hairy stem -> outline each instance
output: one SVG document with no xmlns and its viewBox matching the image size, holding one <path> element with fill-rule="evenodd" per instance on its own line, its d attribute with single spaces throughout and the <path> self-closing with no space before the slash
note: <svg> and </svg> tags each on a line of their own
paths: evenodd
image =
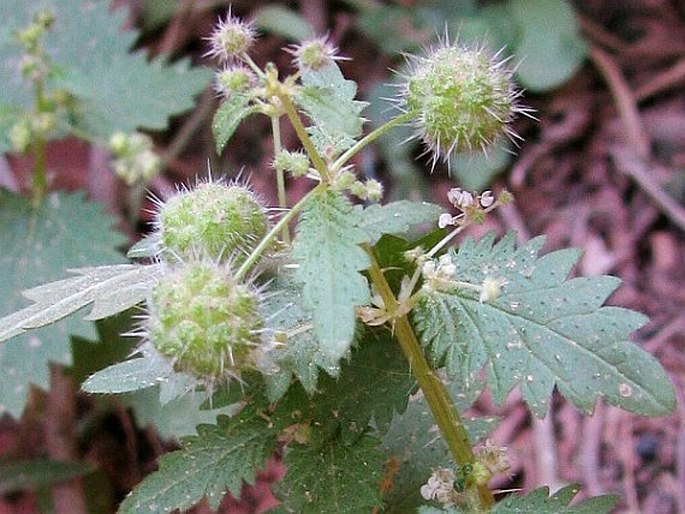
<svg viewBox="0 0 685 514">
<path fill-rule="evenodd" d="M 306 130 L 289 94 L 279 83 L 277 87 L 274 88 L 274 93 L 279 99 L 298 137 L 316 170 L 317 170 L 323 182 L 327 183 L 331 183 L 331 174 L 328 167 L 319 153 Z"/>
<path fill-rule="evenodd" d="M 273 114 L 271 118 L 272 131 L 273 137 L 274 155 L 277 155 L 282 149 L 280 126 L 280 114 Z M 285 187 L 285 179 L 283 169 L 276 169 L 277 187 L 279 206 L 283 209 L 287 209 L 287 201 Z M 283 226 L 281 236 L 283 241 L 286 245 L 290 243 L 290 234 L 287 224 Z"/>
<path fill-rule="evenodd" d="M 323 184 L 319 184 L 309 192 L 302 198 L 285 214 L 279 220 L 277 224 L 272 227 L 268 234 L 264 237 L 237 271 L 234 279 L 239 280 L 245 276 L 250 269 L 259 259 L 261 255 L 271 244 L 279 232 L 283 230 L 294 217 L 303 207 L 309 198 L 323 187 Z"/>
<path fill-rule="evenodd" d="M 372 261 L 369 273 L 372 281 L 383 300 L 387 313 L 394 322 L 394 335 L 409 362 L 411 371 L 416 378 L 442 435 L 456 463 L 461 466 L 474 463 L 475 459 L 469 436 L 444 384 L 431 367 L 425 357 L 413 328 L 406 314 L 400 314 L 400 305 L 394 295 L 376 259 L 372 248 L 368 245 L 363 246 Z M 477 490 L 480 506 L 486 510 L 494 504 L 494 497 L 486 485 L 478 485 Z"/>
<path fill-rule="evenodd" d="M 416 116 L 415 114 L 407 112 L 397 117 L 392 119 L 374 130 L 368 134 L 343 153 L 334 163 L 331 167 L 331 172 L 334 173 L 341 169 L 350 159 L 365 147 L 396 126 L 406 123 Z"/>
</svg>

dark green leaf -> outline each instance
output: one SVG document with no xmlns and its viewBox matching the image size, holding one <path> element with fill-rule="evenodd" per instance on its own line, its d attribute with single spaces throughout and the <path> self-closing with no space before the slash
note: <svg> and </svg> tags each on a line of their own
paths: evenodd
<svg viewBox="0 0 685 514">
<path fill-rule="evenodd" d="M 559 490 L 550 497 L 548 487 L 539 488 L 524 496 L 509 496 L 496 504 L 492 510 L 492 514 L 609 514 L 618 499 L 614 496 L 605 496 L 590 498 L 574 505 L 568 504 L 579 491 L 578 485 L 571 484 Z"/>
<path fill-rule="evenodd" d="M 443 362 L 451 376 L 470 380 L 485 366 L 488 372 L 488 384 L 496 401 L 501 402 L 515 385 L 520 384 L 524 399 L 536 415 L 544 416 L 554 386 L 584 412 L 591 412 L 598 397 L 604 397 L 609 403 L 643 415 L 664 415 L 673 409 L 674 395 L 671 383 L 656 359 L 628 340 L 628 335 L 646 322 L 645 317 L 633 311 L 601 305 L 620 283 L 615 277 L 601 277 L 565 279 L 578 257 L 578 251 L 569 250 L 559 251 L 537 258 L 544 239 L 536 238 L 517 250 L 514 246 L 515 235 L 510 234 L 493 246 L 494 236 L 490 235 L 477 242 L 468 238 L 461 246 L 458 253 L 451 253 L 458 280 L 478 287 L 486 278 L 495 279 L 502 284 L 500 296 L 490 301 L 481 302 L 477 291 L 456 284 L 451 290 L 427 292 L 415 310 L 415 319 L 422 341 L 436 362 Z"/>
<path fill-rule="evenodd" d="M 251 114 L 258 112 L 258 107 L 249 104 L 249 97 L 245 95 L 234 93 L 229 96 L 221 105 L 215 114 L 212 125 L 212 131 L 215 141 L 215 147 L 218 154 L 220 154 L 242 121 Z"/>
<path fill-rule="evenodd" d="M 3 271 L 0 277 L 0 312 L 7 314 L 22 309 L 26 303 L 18 294 L 22 290 L 62 278 L 65 269 L 121 262 L 124 258 L 114 249 L 124 242 L 124 238 L 110 229 L 113 220 L 103 215 L 98 205 L 84 202 L 81 195 L 51 194 L 35 209 L 28 199 L 0 190 L 0 246 L 4 249 L 0 261 Z M 92 324 L 83 322 L 79 317 L 70 317 L 62 323 L 52 325 L 18 337 L 0 346 L 0 413 L 5 412 L 18 416 L 23 409 L 30 382 L 45 388 L 49 382 L 49 362 L 71 363 L 70 334 L 93 340 L 97 335 Z"/>
<path fill-rule="evenodd" d="M 56 484 L 91 473 L 93 470 L 89 464 L 57 461 L 42 459 L 26 461 L 0 461 L 0 494 L 4 494 L 40 488 Z"/>
<path fill-rule="evenodd" d="M 322 437 L 318 430 L 314 430 L 307 445 L 291 444 L 286 450 L 284 462 L 287 467 L 287 473 L 283 480 L 277 487 L 277 492 L 287 511 L 302 514 L 359 514 L 380 506 L 380 484 L 383 474 L 384 456 L 377 448 L 378 441 L 366 434 L 350 444 L 338 438 Z"/>
<path fill-rule="evenodd" d="M 240 414 L 232 418 L 220 416 L 217 425 L 199 425 L 198 436 L 190 436 L 183 439 L 182 449 L 163 456 L 159 462 L 159 470 L 148 476 L 122 503 L 119 510 L 119 514 L 147 512 L 166 512 L 176 509 L 188 509 L 203 498 L 207 499 L 210 506 L 216 510 L 227 490 L 239 497 L 243 482 L 254 483 L 257 469 L 262 467 L 275 450 L 277 433 L 261 409 L 247 405 Z"/>
</svg>

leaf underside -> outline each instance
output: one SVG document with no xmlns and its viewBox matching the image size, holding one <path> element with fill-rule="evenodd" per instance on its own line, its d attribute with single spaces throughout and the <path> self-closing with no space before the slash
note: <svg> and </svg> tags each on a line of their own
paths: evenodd
<svg viewBox="0 0 685 514">
<path fill-rule="evenodd" d="M 451 378 L 469 381 L 485 366 L 487 373 L 487 382 L 497 403 L 501 403 L 514 386 L 520 385 L 525 400 L 536 415 L 544 417 L 554 385 L 576 406 L 588 414 L 592 411 L 598 397 L 604 397 L 609 403 L 642 415 L 665 415 L 674 407 L 674 393 L 670 382 L 657 360 L 628 340 L 628 335 L 646 322 L 645 316 L 629 310 L 601 305 L 620 283 L 615 277 L 600 277 L 565 279 L 580 255 L 574 250 L 557 251 L 537 258 L 544 239 L 536 238 L 516 250 L 514 234 L 509 234 L 495 245 L 492 233 L 478 242 L 468 238 L 452 256 L 456 269 L 456 280 L 480 286 L 486 277 L 497 279 L 503 284 L 500 297 L 481 304 L 478 292 L 463 288 L 427 293 L 415 310 L 414 318 L 422 342 L 435 362 L 444 364 Z"/>
</svg>

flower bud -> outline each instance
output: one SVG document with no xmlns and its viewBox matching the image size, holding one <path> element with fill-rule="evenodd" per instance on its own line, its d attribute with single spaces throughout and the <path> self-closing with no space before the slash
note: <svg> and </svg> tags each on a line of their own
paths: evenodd
<svg viewBox="0 0 685 514">
<path fill-rule="evenodd" d="M 260 296 L 250 286 L 236 282 L 227 267 L 212 262 L 191 262 L 164 275 L 154 288 L 148 304 L 149 314 L 146 320 L 147 335 L 159 352 L 173 360 L 175 369 L 209 380 L 239 376 L 240 370 L 250 365 L 252 352 L 260 343 L 260 330 L 263 324 L 258 309 Z"/>
<path fill-rule="evenodd" d="M 295 58 L 295 64 L 300 71 L 308 70 L 317 71 L 333 61 L 342 59 L 337 55 L 338 49 L 329 43 L 327 37 L 321 37 L 304 41 L 288 50 Z"/>
<path fill-rule="evenodd" d="M 249 51 L 256 39 L 256 32 L 252 24 L 245 22 L 234 16 L 229 12 L 225 19 L 219 21 L 216 27 L 209 38 L 210 50 L 204 55 L 215 57 L 221 62 L 227 62 L 233 59 L 238 58 Z"/>
<path fill-rule="evenodd" d="M 218 93 L 227 98 L 233 93 L 238 92 L 244 92 L 250 89 L 257 80 L 253 72 L 244 66 L 236 65 L 238 66 L 229 66 L 215 73 L 215 84 L 214 89 Z"/>
<path fill-rule="evenodd" d="M 265 209 L 255 196 L 247 187 L 239 185 L 229 185 L 219 182 L 199 183 L 194 190 L 184 192 L 169 199 L 161 208 L 157 219 L 157 223 L 162 243 L 168 253 L 182 260 L 193 258 L 199 253 L 212 259 L 240 263 L 256 246 L 266 234 L 269 227 L 268 219 Z"/>
</svg>

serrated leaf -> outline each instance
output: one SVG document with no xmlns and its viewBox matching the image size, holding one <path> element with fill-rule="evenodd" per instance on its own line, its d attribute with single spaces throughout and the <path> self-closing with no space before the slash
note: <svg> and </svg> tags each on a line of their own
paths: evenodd
<svg viewBox="0 0 685 514">
<path fill-rule="evenodd" d="M 307 445 L 292 444 L 287 448 L 284 459 L 287 470 L 285 477 L 277 486 L 277 494 L 283 502 L 286 511 L 301 514 L 356 514 L 362 512 L 369 512 L 374 508 L 380 506 L 380 483 L 383 473 L 384 455 L 377 449 L 378 441 L 366 434 L 352 443 L 348 443 L 336 438 L 317 437 L 315 433 Z"/>
<path fill-rule="evenodd" d="M 279 369 L 279 373 L 268 373 L 264 376 L 270 401 L 276 402 L 286 393 L 294 375 L 309 395 L 314 394 L 320 369 L 324 370 L 330 375 L 336 377 L 340 371 L 339 359 L 332 359 L 320 349 L 320 345 L 314 334 L 311 315 L 303 310 L 301 303 L 301 291 L 294 282 L 292 276 L 283 272 L 271 282 L 270 289 L 275 293 L 266 298 L 262 304 L 263 318 L 267 320 L 270 329 L 284 334 L 287 339 L 285 344 L 275 346 L 269 355 Z"/>
<path fill-rule="evenodd" d="M 491 234 L 477 242 L 468 238 L 461 246 L 458 253 L 451 252 L 457 280 L 478 286 L 488 277 L 502 283 L 501 293 L 495 300 L 479 302 L 479 294 L 471 288 L 455 287 L 449 291 L 436 291 L 426 294 L 415 310 L 415 319 L 422 342 L 436 362 L 443 362 L 452 377 L 474 377 L 485 365 L 489 384 L 496 402 L 501 403 L 512 388 L 519 383 L 525 400 L 536 415 L 545 416 L 552 388 L 556 385 L 561 393 L 584 412 L 592 412 L 597 397 L 604 397 L 609 403 L 642 415 L 664 415 L 672 410 L 674 403 L 673 388 L 663 369 L 653 357 L 628 340 L 629 334 L 644 324 L 646 317 L 623 308 L 601 306 L 620 283 L 615 277 L 566 278 L 579 253 L 572 250 L 557 251 L 537 258 L 544 239 L 536 238 L 517 250 L 514 246 L 515 234 L 509 234 L 495 245 Z"/>
<path fill-rule="evenodd" d="M 59 73 L 49 78 L 49 87 L 63 87 L 76 96 L 75 118 L 62 120 L 91 135 L 106 139 L 116 130 L 131 132 L 138 127 L 161 129 L 166 128 L 168 116 L 190 109 L 194 105 L 193 98 L 211 81 L 211 72 L 205 69 L 190 69 L 187 59 L 173 65 L 166 65 L 159 59 L 149 61 L 142 51 L 129 53 L 138 38 L 137 31 L 121 31 L 128 14 L 125 9 L 111 10 L 107 2 L 84 2 L 80 0 L 47 0 L 38 4 L 31 2 L 0 2 L 0 17 L 3 21 L 3 28 L 0 32 L 0 73 L 3 85 L 3 94 L 0 103 L 0 126 L 9 125 L 20 113 L 29 111 L 33 104 L 32 89 L 22 77 L 19 64 L 22 50 L 13 37 L 14 32 L 30 23 L 34 13 L 40 9 L 49 9 L 55 16 L 55 22 L 46 35 L 43 46 L 50 59 L 59 68 Z M 10 148 L 6 131 L 0 131 L 0 153 Z"/>
<path fill-rule="evenodd" d="M 362 206 L 355 206 L 355 214 L 360 218 L 356 225 L 368 234 L 368 243 L 374 244 L 385 234 L 401 235 L 406 233 L 413 227 L 428 223 L 436 225 L 439 215 L 444 211 L 440 206 L 425 202 L 415 202 L 403 200 L 383 205 L 374 204 L 362 210 Z"/>
<path fill-rule="evenodd" d="M 519 0 L 508 4 L 508 10 L 518 29 L 519 40 L 514 45 L 514 53 L 523 58 L 516 68 L 517 78 L 523 86 L 533 91 L 540 92 L 552 89 L 564 83 L 579 69 L 587 54 L 587 46 L 580 35 L 579 24 L 572 7 L 566 0 Z"/>
<path fill-rule="evenodd" d="M 327 146 L 334 148 L 337 152 L 342 152 L 353 144 L 355 138 L 361 134 L 362 126 L 364 121 L 360 114 L 366 106 L 366 102 L 354 100 L 357 90 L 356 82 L 345 79 L 337 64 L 333 61 L 318 70 L 303 70 L 301 79 L 303 87 L 298 90 L 295 96 L 295 100 L 299 107 L 311 118 L 315 125 L 310 128 L 310 133 L 320 152 Z"/>
<path fill-rule="evenodd" d="M 162 456 L 159 462 L 159 470 L 146 477 L 123 502 L 118 510 L 119 514 L 147 512 L 166 512 L 176 509 L 186 510 L 205 497 L 212 508 L 217 508 L 227 490 L 239 497 L 243 482 L 254 484 L 257 469 L 262 467 L 275 450 L 277 433 L 261 410 L 254 406 L 247 406 L 234 418 L 220 416 L 216 425 L 199 425 L 198 436 L 185 437 L 182 442 L 182 449 Z"/>
<path fill-rule="evenodd" d="M 292 256 L 300 262 L 295 278 L 303 285 L 302 299 L 304 307 L 311 312 L 314 325 L 314 333 L 320 344 L 320 348 L 329 361 L 337 361 L 348 351 L 354 335 L 355 325 L 355 306 L 366 303 L 370 296 L 367 281 L 359 272 L 369 266 L 368 257 L 357 244 L 367 241 L 367 233 L 354 225 L 353 207 L 343 195 L 330 191 L 323 191 L 312 196 L 303 210 L 297 230 Z"/>
<path fill-rule="evenodd" d="M 0 494 L 6 494 L 14 492 L 36 489 L 49 486 L 91 473 L 93 469 L 90 465 L 82 463 L 65 462 L 43 459 L 36 459 L 27 461 L 0 461 Z"/>
<path fill-rule="evenodd" d="M 234 93 L 229 96 L 220 106 L 214 116 L 212 124 L 212 131 L 215 141 L 215 146 L 217 154 L 221 153 L 235 131 L 242 121 L 250 115 L 258 112 L 258 107 L 249 104 L 249 97 L 245 95 Z"/>
<path fill-rule="evenodd" d="M 3 271 L 0 277 L 0 312 L 6 314 L 22 309 L 26 303 L 18 293 L 22 290 L 63 277 L 66 269 L 86 265 L 110 264 L 123 261 L 123 257 L 114 249 L 124 242 L 125 238 L 109 229 L 114 220 L 102 214 L 99 205 L 84 202 L 81 195 L 51 194 L 35 209 L 29 199 L 0 190 L 0 246 L 4 249 L 0 261 Z M 97 337 L 93 325 L 71 316 L 62 323 L 36 330 L 0 345 L 0 413 L 8 412 L 17 417 L 23 409 L 30 382 L 44 388 L 49 384 L 49 362 L 71 363 L 70 334 L 92 340 Z"/>
<path fill-rule="evenodd" d="M 453 458 L 423 397 L 410 400 L 405 412 L 394 417 L 388 431 L 384 436 L 381 447 L 386 454 L 387 459 L 396 462 L 397 469 L 393 476 L 392 487 L 384 498 L 386 512 L 401 514 L 407 512 L 414 512 L 416 508 L 425 502 L 420 493 L 420 487 L 425 484 L 435 468 L 442 467 L 450 468 L 454 466 Z M 488 417 L 486 418 L 467 418 L 463 420 L 473 444 L 486 437 L 496 426 L 498 418 Z M 458 384 L 452 384 L 449 391 L 460 413 L 469 408 L 478 395 L 480 388 L 476 387 L 469 391 L 461 390 Z"/>
<path fill-rule="evenodd" d="M 616 496 L 601 496 L 588 499 L 574 505 L 568 504 L 580 490 L 578 485 L 572 484 L 559 490 L 549 497 L 549 487 L 539 488 L 524 496 L 509 496 L 497 503 L 492 510 L 492 514 L 608 514 L 614 506 L 617 500 Z"/>
<path fill-rule="evenodd" d="M 93 321 L 114 315 L 136 305 L 144 300 L 159 272 L 159 266 L 141 266 L 122 264 L 69 270 L 76 276 L 54 282 L 50 282 L 24 291 L 23 295 L 35 304 L 0 319 L 0 342 L 24 333 L 28 330 L 42 327 L 58 321 L 91 304 L 93 309 L 83 319 Z"/>
</svg>

